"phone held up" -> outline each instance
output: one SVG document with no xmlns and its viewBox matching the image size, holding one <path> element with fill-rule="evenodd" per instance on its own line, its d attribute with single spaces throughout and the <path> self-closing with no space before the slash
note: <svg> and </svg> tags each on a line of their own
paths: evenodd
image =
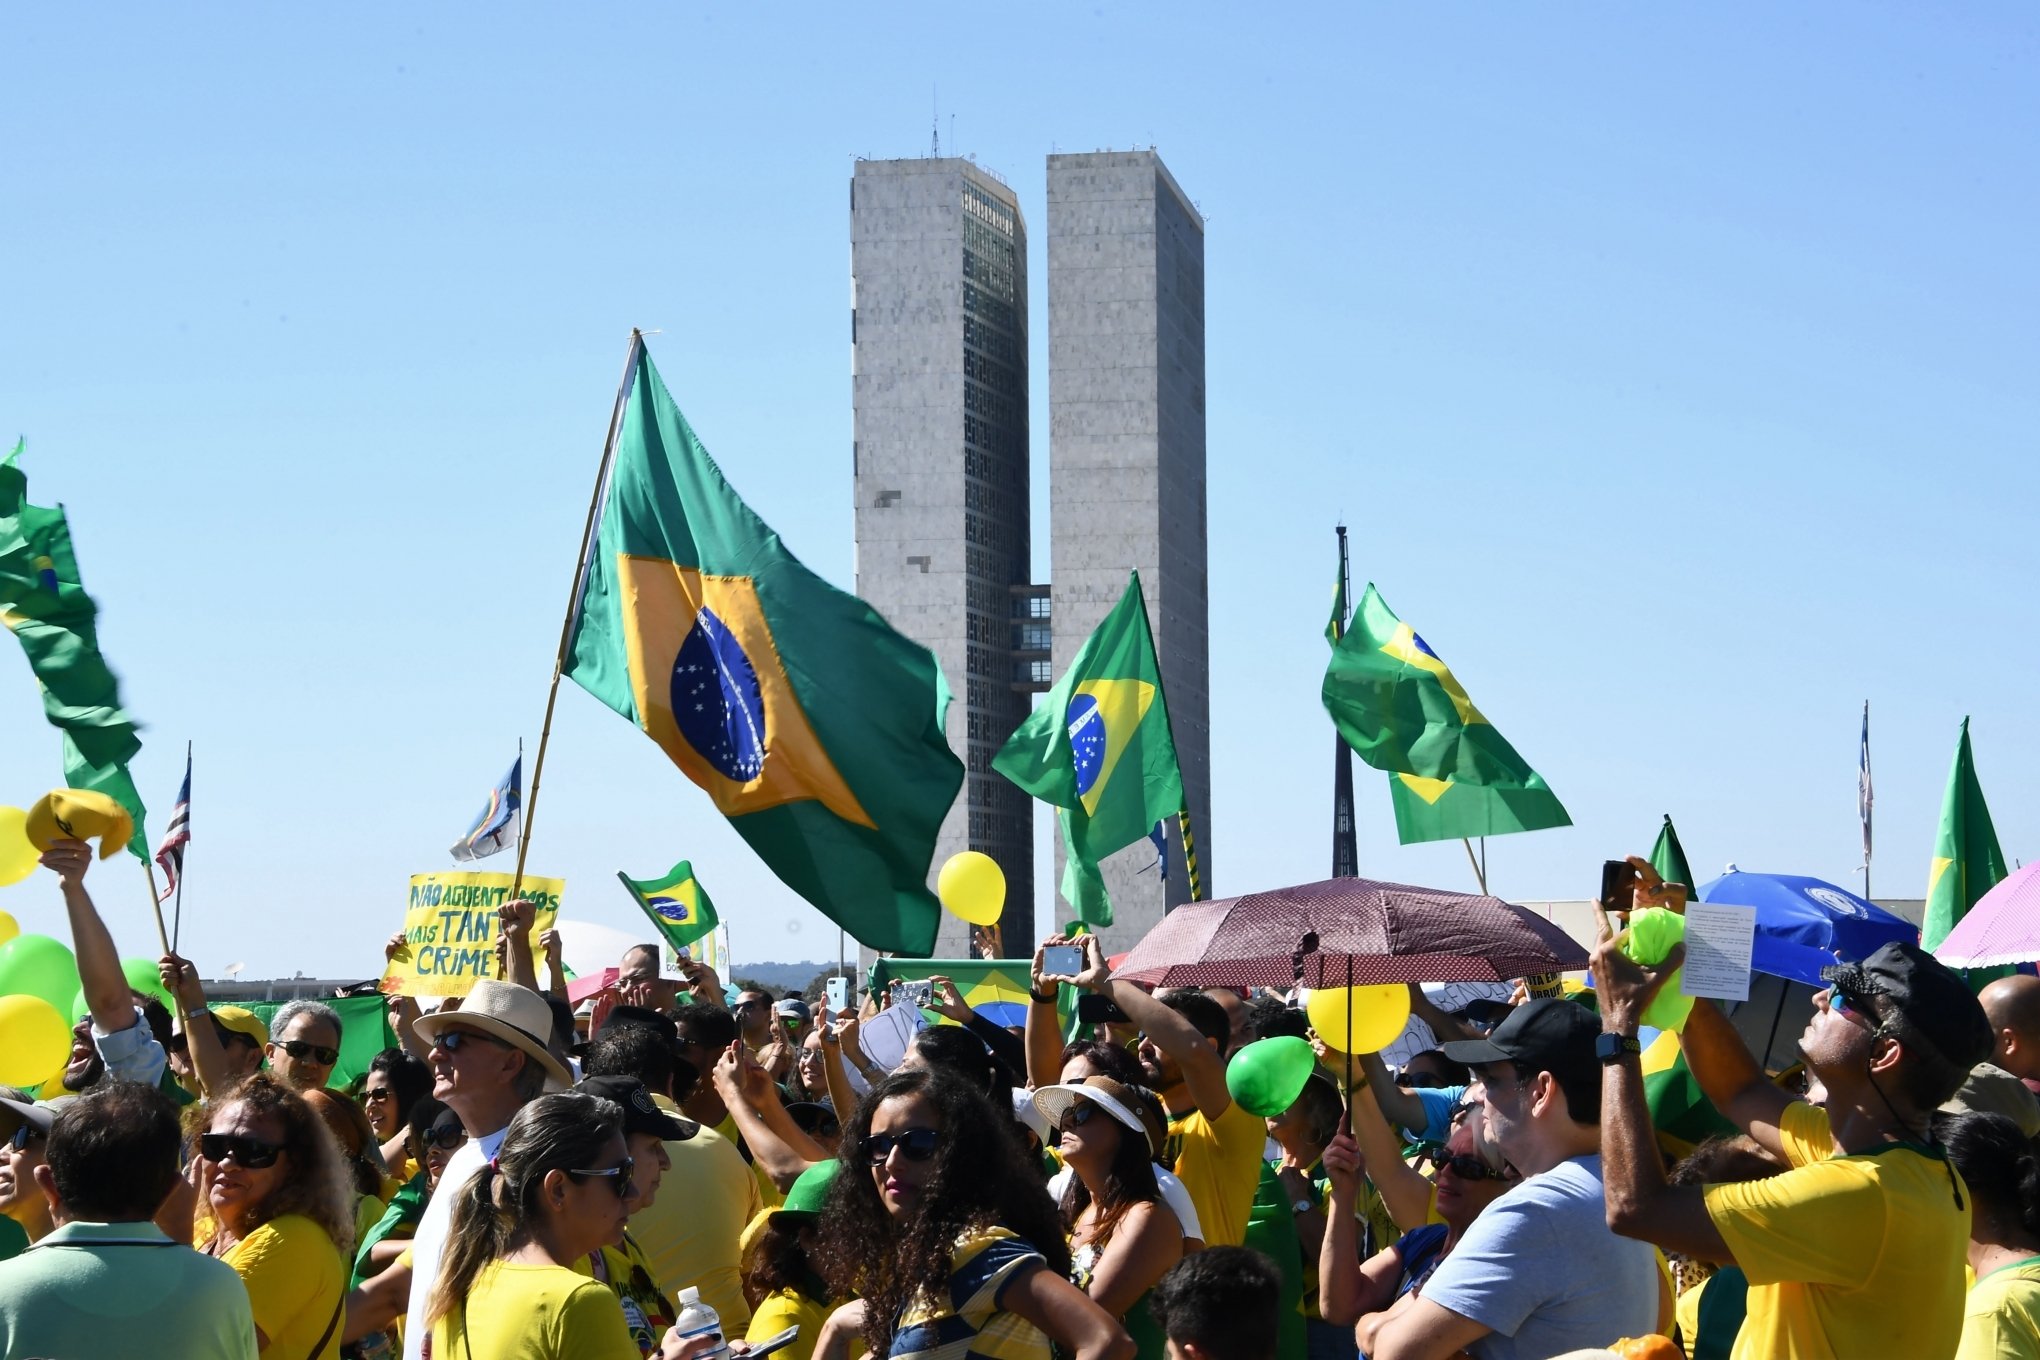
<svg viewBox="0 0 2040 1360">
<path fill-rule="evenodd" d="M 1080 974 L 1084 967 L 1083 950 L 1077 945 L 1050 945 L 1043 948 L 1042 974 L 1046 977 L 1073 978 Z"/>
</svg>

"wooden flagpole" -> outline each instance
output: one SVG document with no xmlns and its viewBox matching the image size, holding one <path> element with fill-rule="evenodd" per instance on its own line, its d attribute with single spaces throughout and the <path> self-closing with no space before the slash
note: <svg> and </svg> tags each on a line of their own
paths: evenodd
<svg viewBox="0 0 2040 1360">
<path fill-rule="evenodd" d="M 147 875 L 149 896 L 160 943 L 164 954 L 172 953 L 173 949 L 160 908 L 160 900 L 153 862 L 147 855 L 147 847 L 145 843 L 144 848 L 143 864 Z"/>
<path fill-rule="evenodd" d="M 626 362 L 609 423 L 595 485 L 588 511 L 547 699 L 539 744 L 534 762 L 529 795 L 525 802 L 511 896 L 520 896 L 541 777 L 560 680 L 589 563 L 589 553 L 611 465 L 622 414 L 643 346 L 642 331 L 632 328 Z"/>
</svg>

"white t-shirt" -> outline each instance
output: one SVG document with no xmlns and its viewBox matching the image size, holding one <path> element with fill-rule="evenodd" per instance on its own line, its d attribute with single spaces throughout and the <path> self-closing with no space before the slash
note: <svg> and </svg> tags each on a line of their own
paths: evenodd
<svg viewBox="0 0 2040 1360">
<path fill-rule="evenodd" d="M 1185 1240 L 1203 1241 L 1201 1225 L 1190 1197 L 1178 1178 L 1157 1164 L 1153 1168 L 1162 1198 L 1178 1219 Z M 1047 1182 L 1048 1193 L 1058 1205 L 1075 1172 L 1073 1168 L 1065 1166 Z"/>
<path fill-rule="evenodd" d="M 409 1248 L 413 1263 L 405 1331 L 404 1360 L 423 1360 L 432 1329 L 421 1325 L 436 1281 L 450 1226 L 452 1210 L 460 1191 L 498 1152 L 507 1132 L 506 1127 L 464 1143 L 449 1159 L 425 1209 Z"/>
</svg>

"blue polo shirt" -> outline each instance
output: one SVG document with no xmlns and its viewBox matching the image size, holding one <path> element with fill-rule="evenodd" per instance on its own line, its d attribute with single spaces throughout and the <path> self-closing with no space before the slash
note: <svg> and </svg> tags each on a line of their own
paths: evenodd
<svg viewBox="0 0 2040 1360">
<path fill-rule="evenodd" d="M 0 1356 L 90 1356 L 97 1360 L 257 1360 L 254 1324 L 247 1291 L 232 1267 L 165 1236 L 151 1223 L 70 1223 L 59 1227 L 18 1256 L 0 1263 Z"/>
</svg>

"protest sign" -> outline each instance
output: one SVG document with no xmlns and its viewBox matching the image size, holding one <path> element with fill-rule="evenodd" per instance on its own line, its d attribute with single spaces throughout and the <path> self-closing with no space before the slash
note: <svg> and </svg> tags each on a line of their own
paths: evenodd
<svg viewBox="0 0 2040 1360">
<path fill-rule="evenodd" d="M 512 875 L 503 873 L 439 872 L 412 876 L 403 928 L 409 948 L 391 961 L 381 984 L 384 992 L 411 995 L 466 995 L 477 980 L 497 978 L 496 947 L 499 909 L 511 899 Z M 558 913 L 564 880 L 525 876 L 520 894 L 537 908 L 533 936 L 551 927 Z"/>
</svg>

